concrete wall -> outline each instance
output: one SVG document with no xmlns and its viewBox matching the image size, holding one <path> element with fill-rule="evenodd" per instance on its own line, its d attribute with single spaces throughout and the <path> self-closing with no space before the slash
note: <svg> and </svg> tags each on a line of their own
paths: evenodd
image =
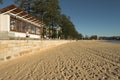
<svg viewBox="0 0 120 80">
<path fill-rule="evenodd" d="M 0 31 L 2 31 L 9 32 L 10 28 L 9 30 L 10 26 L 9 28 L 10 24 L 10 17 L 11 16 L 7 15 L 0 14 Z"/>
<path fill-rule="evenodd" d="M 7 15 L 0 14 L 0 39 L 8 39 L 8 33 L 10 30 L 10 26 L 9 28 L 10 24 L 10 17 L 11 16 Z"/>
<path fill-rule="evenodd" d="M 38 53 L 42 50 L 48 48 L 49 48 L 62 44 L 70 42 L 71 41 L 63 40 L 46 40 L 42 41 L 36 40 L 3 40 L 5 41 L 1 40 L 0 43 L 0 61 L 7 60 L 13 58 L 17 56 L 19 56 L 30 53 Z"/>
</svg>

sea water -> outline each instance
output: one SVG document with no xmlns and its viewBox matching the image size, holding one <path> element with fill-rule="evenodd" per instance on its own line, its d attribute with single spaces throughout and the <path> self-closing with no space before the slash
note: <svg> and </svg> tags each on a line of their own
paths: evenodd
<svg viewBox="0 0 120 80">
<path fill-rule="evenodd" d="M 120 40 L 104 40 L 104 42 L 116 43 L 119 43 L 120 45 Z"/>
</svg>

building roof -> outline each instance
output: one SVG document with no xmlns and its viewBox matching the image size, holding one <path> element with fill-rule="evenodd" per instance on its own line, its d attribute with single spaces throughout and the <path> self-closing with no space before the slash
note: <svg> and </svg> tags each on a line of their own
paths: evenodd
<svg viewBox="0 0 120 80">
<path fill-rule="evenodd" d="M 43 22 L 39 20 L 35 17 L 31 15 L 19 8 L 14 5 L 9 5 L 11 6 L 8 6 L 0 10 L 0 13 L 3 14 L 8 14 L 13 16 L 22 18 L 31 23 L 36 24 L 34 25 L 38 25 L 41 26 L 39 25 Z"/>
</svg>

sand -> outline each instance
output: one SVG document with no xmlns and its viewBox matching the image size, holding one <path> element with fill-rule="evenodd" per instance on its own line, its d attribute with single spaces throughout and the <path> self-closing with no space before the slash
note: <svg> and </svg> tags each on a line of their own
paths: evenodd
<svg viewBox="0 0 120 80">
<path fill-rule="evenodd" d="M 0 80 L 120 80 L 120 44 L 103 42 L 97 41 L 76 41 L 78 42 L 73 42 L 62 45 L 49 49 L 44 50 L 39 53 L 25 55 L 21 57 L 7 61 L 3 62 L 0 62 Z"/>
</svg>

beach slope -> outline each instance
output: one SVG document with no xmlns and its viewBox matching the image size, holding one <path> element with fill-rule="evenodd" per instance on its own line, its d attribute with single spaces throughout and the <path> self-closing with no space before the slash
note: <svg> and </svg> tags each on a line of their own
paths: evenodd
<svg viewBox="0 0 120 80">
<path fill-rule="evenodd" d="M 75 42 L 67 43 L 56 47 L 47 49 L 38 53 L 31 54 L 25 55 L 21 57 L 0 63 L 0 80 L 120 80 L 120 44 L 103 42 L 97 41 L 77 41 Z"/>
</svg>

